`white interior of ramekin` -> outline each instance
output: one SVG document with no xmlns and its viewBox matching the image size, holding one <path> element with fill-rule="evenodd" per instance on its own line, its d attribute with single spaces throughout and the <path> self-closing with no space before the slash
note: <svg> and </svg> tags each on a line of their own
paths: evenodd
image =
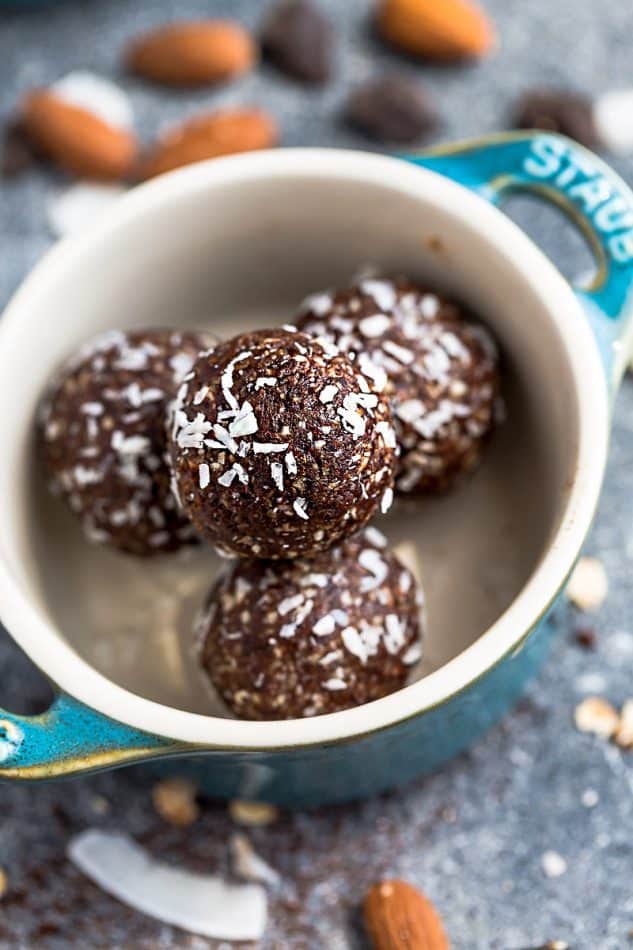
<svg viewBox="0 0 633 950">
<path fill-rule="evenodd" d="M 484 201 L 447 180 L 394 159 L 334 150 L 281 150 L 202 163 L 136 189 L 87 235 L 61 243 L 44 258 L 15 296 L 0 323 L 0 402 L 6 414 L 0 472 L 0 615 L 19 645 L 61 688 L 104 714 L 150 732 L 216 747 L 271 748 L 337 740 L 374 730 L 432 707 L 469 684 L 516 647 L 560 589 L 587 532 L 598 495 L 606 456 L 608 413 L 604 376 L 592 334 L 576 297 L 552 265 L 515 225 Z M 249 313 L 272 280 L 289 297 L 322 287 L 326 271 L 334 284 L 365 262 L 378 263 L 384 271 L 417 272 L 450 289 L 488 319 L 509 350 L 521 343 L 520 360 L 536 401 L 540 379 L 550 400 L 547 438 L 551 447 L 553 490 L 544 494 L 543 505 L 555 506 L 550 537 L 523 588 L 493 624 L 467 648 L 421 680 L 379 701 L 341 713 L 302 720 L 254 723 L 183 711 L 136 695 L 103 676 L 73 650 L 47 609 L 32 541 L 35 514 L 29 482 L 40 474 L 33 470 L 32 423 L 37 400 L 51 371 L 77 344 L 105 327 L 151 324 L 179 306 L 187 287 L 187 322 L 201 322 L 210 303 L 199 276 L 206 266 L 217 275 L 214 311 L 238 297 L 240 312 Z M 214 255 L 209 259 L 209 234 L 214 234 Z M 120 312 L 120 296 L 130 303 L 124 315 Z M 81 590 L 68 589 L 68 598 L 81 597 Z"/>
</svg>

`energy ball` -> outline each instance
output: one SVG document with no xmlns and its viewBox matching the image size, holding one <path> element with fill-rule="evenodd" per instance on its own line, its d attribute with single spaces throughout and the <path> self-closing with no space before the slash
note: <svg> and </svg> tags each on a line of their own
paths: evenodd
<svg viewBox="0 0 633 950">
<path fill-rule="evenodd" d="M 335 345 L 352 359 L 364 375 L 390 399 L 398 441 L 401 451 L 396 486 L 401 494 L 418 494 L 441 491 L 451 486 L 458 476 L 476 467 L 487 435 L 491 429 L 499 391 L 497 348 L 486 328 L 471 319 L 460 306 L 406 279 L 365 279 L 350 288 L 333 293 L 319 293 L 305 300 L 297 322 L 300 329 Z"/>
<path fill-rule="evenodd" d="M 169 443 L 176 492 L 183 508 L 199 532 L 225 554 L 273 559 L 315 555 L 355 532 L 369 520 L 380 505 L 386 510 L 391 500 L 397 450 L 388 401 L 374 392 L 360 370 L 334 347 L 291 329 L 264 330 L 236 337 L 201 355 L 183 384 L 175 401 Z"/>
<path fill-rule="evenodd" d="M 165 460 L 167 403 L 172 401 L 183 378 L 192 366 L 199 352 L 210 345 L 210 338 L 202 333 L 152 329 L 131 332 L 109 331 L 84 346 L 53 382 L 41 405 L 39 441 L 54 493 L 62 496 L 81 521 L 89 541 L 110 545 L 133 555 L 146 556 L 171 551 L 196 539 L 194 529 L 179 510 L 170 486 L 170 473 Z"/>
<path fill-rule="evenodd" d="M 248 719 L 289 719 L 329 713 L 353 707 L 387 695 L 405 685 L 409 673 L 421 656 L 421 624 L 422 592 L 409 570 L 386 547 L 386 539 L 372 527 L 339 546 L 310 559 L 301 559 L 290 562 L 245 560 L 237 562 L 214 586 L 198 623 L 200 665 L 213 686 L 236 716 Z"/>
</svg>

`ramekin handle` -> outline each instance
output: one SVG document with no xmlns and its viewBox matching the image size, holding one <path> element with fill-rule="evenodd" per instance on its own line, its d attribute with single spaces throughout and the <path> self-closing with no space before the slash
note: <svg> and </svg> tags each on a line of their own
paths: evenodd
<svg viewBox="0 0 633 950">
<path fill-rule="evenodd" d="M 46 713 L 32 717 L 15 715 L 0 709 L 0 779 L 23 780 L 45 779 L 115 767 L 122 764 L 184 751 L 185 746 L 164 738 L 145 733 L 109 718 L 88 707 L 66 694 L 60 693 Z"/>
<path fill-rule="evenodd" d="M 624 371 L 633 341 L 633 192 L 611 168 L 595 155 L 576 143 L 560 135 L 530 131 L 495 135 L 402 157 L 409 161 L 444 175 L 473 190 L 497 206 L 511 193 L 523 192 L 553 204 L 567 215 L 584 234 L 596 258 L 597 272 L 589 287 L 573 287 L 586 311 L 599 345 L 609 380 L 615 390 Z"/>
</svg>

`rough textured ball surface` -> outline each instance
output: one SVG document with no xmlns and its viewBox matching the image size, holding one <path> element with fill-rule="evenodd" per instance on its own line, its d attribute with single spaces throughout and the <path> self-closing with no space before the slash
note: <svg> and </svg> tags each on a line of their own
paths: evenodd
<svg viewBox="0 0 633 950">
<path fill-rule="evenodd" d="M 490 334 L 455 304 L 407 280 L 365 279 L 356 285 L 336 293 L 323 292 L 305 300 L 297 322 L 300 329 L 335 344 L 350 357 L 375 386 L 390 398 L 401 453 L 396 486 L 401 493 L 421 493 L 446 489 L 461 474 L 474 468 L 480 458 L 484 441 L 491 428 L 499 387 L 497 351 Z"/>
<path fill-rule="evenodd" d="M 275 329 L 259 331 L 237 337 L 200 356 L 178 393 L 170 429 L 170 448 L 175 488 L 182 505 L 199 532 L 224 553 L 249 557 L 286 558 L 311 555 L 330 547 L 363 526 L 381 505 L 385 510 L 390 502 L 396 461 L 395 438 L 388 401 L 373 392 L 358 368 L 329 344 L 322 344 L 306 334 Z"/>
<path fill-rule="evenodd" d="M 199 622 L 200 665 L 224 701 L 238 717 L 250 719 L 288 719 L 330 713 L 362 704 L 389 694 L 404 685 L 414 664 L 420 659 L 422 593 L 413 576 L 386 547 L 386 540 L 375 528 L 369 528 L 343 544 L 312 559 L 291 561 L 239 561 L 215 584 Z"/>
<path fill-rule="evenodd" d="M 43 399 L 40 414 L 40 446 L 54 493 L 62 496 L 81 521 L 88 539 L 140 556 L 169 552 L 195 539 L 195 531 L 179 511 L 170 487 L 170 474 L 165 460 L 167 403 L 172 400 L 184 375 L 189 371 L 198 353 L 212 342 L 204 333 L 163 330 L 146 330 L 127 333 L 111 330 L 84 346 L 73 360 L 62 370 Z"/>
</svg>

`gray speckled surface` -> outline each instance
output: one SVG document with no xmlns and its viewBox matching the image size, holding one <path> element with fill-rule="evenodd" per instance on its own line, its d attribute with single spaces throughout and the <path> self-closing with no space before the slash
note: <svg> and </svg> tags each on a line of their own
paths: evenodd
<svg viewBox="0 0 633 950">
<path fill-rule="evenodd" d="M 560 634 L 548 666 L 512 715 L 440 774 L 397 794 L 358 806 L 284 817 L 278 824 L 252 833 L 255 846 L 284 874 L 282 893 L 273 899 L 265 948 L 363 948 L 356 907 L 367 886 L 384 873 L 401 874 L 425 889 L 442 912 L 456 950 L 516 950 L 559 938 L 578 950 L 625 950 L 633 923 L 633 758 L 574 730 L 573 708 L 585 692 L 602 692 L 618 704 L 633 693 L 633 383 L 629 377 L 619 400 L 605 491 L 588 549 L 603 559 L 610 577 L 611 595 L 595 621 L 599 644 L 594 652 L 580 649 L 572 634 L 575 619 L 568 608 L 559 612 Z M 0 905 L 0 947 L 214 947 L 128 910 L 87 883 L 63 858 L 69 834 L 92 823 L 129 831 L 156 852 L 194 868 L 224 868 L 231 824 L 222 805 L 205 803 L 200 821 L 189 830 L 172 829 L 154 815 L 150 803 L 151 776 L 140 768 L 49 787 L 0 786 L 0 862 L 9 876 L 9 891 Z M 488 0 L 503 39 L 499 54 L 481 67 L 436 70 L 403 63 L 432 89 L 445 120 L 442 136 L 455 138 L 505 126 L 512 98 L 531 83 L 570 82 L 594 92 L 631 82 L 632 9 L 620 0 L 536 0 L 524 5 Z M 118 78 L 117 59 L 122 42 L 133 32 L 175 14 L 231 13 L 254 25 L 260 19 L 264 3 L 148 0 L 141 5 L 125 0 L 86 3 L 70 0 L 26 13 L 0 13 L 0 111 L 4 117 L 27 85 L 47 82 L 78 65 Z M 320 92 L 309 92 L 264 69 L 221 91 L 194 94 L 166 93 L 123 79 L 133 99 L 142 134 L 148 135 L 164 121 L 209 103 L 256 101 L 280 116 L 284 144 L 368 145 L 339 125 L 336 115 L 349 83 L 399 61 L 376 45 L 365 26 L 365 0 L 325 1 L 340 23 L 339 80 Z M 3 246 L 0 258 L 0 305 L 50 243 L 44 212 L 46 194 L 59 185 L 49 172 L 36 172 L 0 189 Z M 0 678 L 3 706 L 30 712 L 46 703 L 47 687 L 4 632 L 0 631 Z M 516 212 L 571 274 L 582 269 L 581 244 L 549 216 L 539 221 L 522 207 Z M 554 880 L 544 876 L 540 856 L 551 849 L 567 861 L 567 872 Z M 581 802 L 586 789 L 596 790 L 597 804 L 590 809 Z M 633 182 L 633 161 L 621 160 L 618 169 Z"/>
</svg>

